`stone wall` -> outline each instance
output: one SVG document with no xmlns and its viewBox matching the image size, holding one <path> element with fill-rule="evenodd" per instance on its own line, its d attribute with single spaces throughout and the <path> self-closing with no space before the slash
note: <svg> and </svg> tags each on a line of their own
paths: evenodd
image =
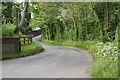
<svg viewBox="0 0 120 80">
<path fill-rule="evenodd" d="M 2 40 L 2 53 L 6 53 L 10 52 L 8 53 L 15 52 L 20 52 L 21 47 L 19 43 L 20 42 L 19 38 L 7 37 L 3 37 Z"/>
</svg>

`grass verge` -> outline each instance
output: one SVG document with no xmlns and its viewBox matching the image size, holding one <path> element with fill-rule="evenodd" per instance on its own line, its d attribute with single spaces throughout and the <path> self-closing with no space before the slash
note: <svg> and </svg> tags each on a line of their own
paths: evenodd
<svg viewBox="0 0 120 80">
<path fill-rule="evenodd" d="M 22 45 L 21 52 L 17 53 L 3 53 L 2 56 L 0 56 L 2 59 L 8 59 L 22 57 L 29 56 L 35 54 L 36 54 L 43 51 L 44 50 L 42 46 L 37 42 L 35 42 L 33 41 L 32 43 L 24 45 L 23 47 Z"/>
<path fill-rule="evenodd" d="M 100 43 L 99 42 L 93 41 L 77 41 L 79 42 L 73 41 L 54 41 L 46 40 L 42 40 L 42 42 L 47 43 L 54 45 L 57 45 L 70 46 L 84 49 L 89 50 L 92 54 L 94 58 L 94 62 L 90 67 L 91 72 L 91 76 L 92 76 L 96 78 L 118 78 L 118 60 L 113 60 L 115 57 L 116 59 L 116 54 L 113 53 L 117 53 L 116 50 L 117 52 L 116 47 L 114 50 L 114 45 L 110 45 L 108 46 L 107 47 L 108 43 L 101 44 L 100 46 L 96 44 Z M 107 55 L 102 55 L 105 54 Z M 111 59 L 112 57 L 113 59 Z"/>
</svg>

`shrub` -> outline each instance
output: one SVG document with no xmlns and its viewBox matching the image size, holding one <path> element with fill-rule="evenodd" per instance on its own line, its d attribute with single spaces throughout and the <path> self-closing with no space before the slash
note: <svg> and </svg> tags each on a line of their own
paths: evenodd
<svg viewBox="0 0 120 80">
<path fill-rule="evenodd" d="M 16 28 L 16 26 L 12 24 L 5 24 L 1 26 L 2 28 L 2 36 L 6 36 L 4 37 L 10 36 L 14 36 L 14 31 Z"/>
<path fill-rule="evenodd" d="M 20 32 L 18 34 L 14 34 L 14 37 L 22 37 L 26 35 L 24 35 Z"/>
<path fill-rule="evenodd" d="M 105 43 L 99 42 L 101 43 L 97 43 L 96 46 L 97 48 L 98 46 L 98 52 L 94 55 L 96 59 L 97 58 L 108 58 L 115 61 L 118 60 L 118 48 L 117 44 L 108 42 L 109 43 Z"/>
</svg>

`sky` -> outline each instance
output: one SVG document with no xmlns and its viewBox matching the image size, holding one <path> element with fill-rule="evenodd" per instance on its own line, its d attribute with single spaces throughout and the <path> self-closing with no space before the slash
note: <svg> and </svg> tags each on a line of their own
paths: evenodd
<svg viewBox="0 0 120 80">
<path fill-rule="evenodd" d="M 16 0 L 14 1 L 20 2 L 20 3 L 24 1 L 25 0 Z"/>
</svg>

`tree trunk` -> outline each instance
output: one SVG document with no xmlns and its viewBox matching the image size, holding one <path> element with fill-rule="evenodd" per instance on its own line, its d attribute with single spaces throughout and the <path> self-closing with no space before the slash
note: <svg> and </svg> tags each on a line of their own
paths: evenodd
<svg viewBox="0 0 120 80">
<path fill-rule="evenodd" d="M 20 22 L 18 25 L 17 33 L 18 31 L 19 33 L 19 31 L 23 26 L 24 28 L 24 25 L 26 21 L 25 20 L 28 7 L 29 1 L 30 0 L 25 0 L 24 4 L 23 2 L 24 7 L 22 13 L 23 11 L 22 16 Z"/>
<path fill-rule="evenodd" d="M 109 16 L 110 18 L 109 13 L 109 2 L 106 2 L 106 20 L 107 28 L 107 32 L 110 32 L 110 19 Z"/>
</svg>

